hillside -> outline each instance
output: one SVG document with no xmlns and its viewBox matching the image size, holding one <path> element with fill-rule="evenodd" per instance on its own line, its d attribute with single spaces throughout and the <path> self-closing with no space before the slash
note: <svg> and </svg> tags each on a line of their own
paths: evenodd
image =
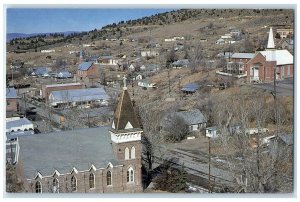
<svg viewBox="0 0 300 202">
<path fill-rule="evenodd" d="M 133 37 L 142 36 L 150 32 L 154 38 L 165 36 L 169 36 L 178 34 L 185 35 L 196 35 L 200 36 L 199 31 L 207 26 L 210 27 L 212 22 L 220 25 L 214 28 L 218 29 L 224 27 L 237 26 L 241 25 L 246 28 L 253 26 L 257 27 L 259 25 L 291 25 L 294 21 L 293 11 L 286 9 L 202 9 L 182 9 L 180 10 L 172 11 L 141 18 L 136 20 L 120 21 L 120 22 L 107 25 L 98 30 L 97 29 L 86 32 L 68 34 L 60 33 L 52 34 L 52 36 L 46 34 L 30 37 L 14 39 L 7 43 L 7 50 L 20 52 L 29 50 L 30 51 L 37 51 L 55 46 L 59 46 L 66 43 L 92 43 L 99 40 L 112 39 L 118 39 L 124 37 Z M 162 35 L 161 31 L 167 26 L 171 27 Z M 230 22 L 230 24 L 225 20 L 235 19 L 237 23 Z M 206 23 L 208 24 L 201 25 L 198 23 Z"/>
</svg>

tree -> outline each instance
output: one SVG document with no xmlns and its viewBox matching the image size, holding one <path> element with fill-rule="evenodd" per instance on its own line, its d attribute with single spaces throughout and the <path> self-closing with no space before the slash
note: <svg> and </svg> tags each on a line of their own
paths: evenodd
<svg viewBox="0 0 300 202">
<path fill-rule="evenodd" d="M 275 38 L 277 39 L 281 39 L 281 37 L 279 33 L 276 33 Z"/>
<path fill-rule="evenodd" d="M 166 162 L 162 165 L 162 169 L 160 173 L 155 177 L 153 181 L 154 183 L 154 189 L 166 191 L 170 192 L 175 193 L 182 191 L 184 191 L 187 187 L 187 183 L 186 185 L 187 179 L 187 173 L 184 169 L 183 165 L 179 168 L 175 168 L 175 166 L 168 162 Z"/>
<path fill-rule="evenodd" d="M 166 63 L 166 67 L 169 68 L 171 64 L 177 60 L 177 56 L 175 52 L 174 46 L 173 46 L 170 52 L 169 53 L 168 55 L 167 53 Z"/>
<path fill-rule="evenodd" d="M 25 192 L 25 187 L 24 189 L 23 181 L 20 179 L 18 177 L 16 173 L 16 165 L 15 165 L 8 163 L 6 165 L 6 192 L 18 193 L 19 192 Z"/>
<path fill-rule="evenodd" d="M 186 138 L 186 137 L 188 133 L 188 129 L 187 125 L 185 121 L 182 117 L 172 114 L 167 116 L 164 128 L 164 131 L 166 131 L 165 140 L 169 142 L 178 142 Z"/>
<path fill-rule="evenodd" d="M 214 141 L 217 147 L 221 149 L 220 153 L 226 154 L 224 157 L 229 170 L 236 175 L 235 188 L 234 192 L 260 193 L 267 192 L 277 192 L 281 190 L 292 190 L 292 184 L 286 180 L 285 176 L 291 176 L 292 164 L 292 152 L 284 147 L 271 147 L 264 144 L 263 137 L 275 135 L 274 132 L 265 133 L 261 129 L 266 127 L 268 119 L 273 116 L 272 107 L 267 101 L 269 96 L 259 92 L 251 93 L 247 92 L 243 92 L 239 94 L 225 95 L 214 97 L 213 111 L 214 117 L 214 122 L 220 130 L 221 136 Z M 255 134 L 250 134 L 248 129 L 250 125 L 255 127 L 257 131 Z M 231 130 L 232 126 L 239 122 L 239 130 Z"/>
</svg>

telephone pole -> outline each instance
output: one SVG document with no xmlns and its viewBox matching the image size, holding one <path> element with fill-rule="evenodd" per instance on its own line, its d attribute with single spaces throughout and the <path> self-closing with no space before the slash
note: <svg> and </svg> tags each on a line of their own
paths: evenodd
<svg viewBox="0 0 300 202">
<path fill-rule="evenodd" d="M 208 145 L 209 158 L 208 165 L 209 172 L 208 175 L 208 190 L 210 194 L 212 190 L 211 189 L 211 178 L 210 180 L 211 174 L 211 165 L 210 167 L 211 161 L 211 152 L 210 141 L 210 137 L 207 139 L 209 140 Z"/>
</svg>

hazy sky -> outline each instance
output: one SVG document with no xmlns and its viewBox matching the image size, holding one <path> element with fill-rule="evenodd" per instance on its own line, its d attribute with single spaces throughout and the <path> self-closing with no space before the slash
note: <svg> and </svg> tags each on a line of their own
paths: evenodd
<svg viewBox="0 0 300 202">
<path fill-rule="evenodd" d="M 52 32 L 75 31 L 88 31 L 96 28 L 97 29 L 101 28 L 101 27 L 111 23 L 116 23 L 123 20 L 136 19 L 138 18 L 168 11 L 171 11 L 172 9 L 124 9 L 98 9 L 88 9 L 90 8 L 82 9 L 83 8 L 78 9 L 74 8 L 71 9 L 59 8 L 9 8 L 7 9 L 6 28 L 7 33 L 41 33 Z"/>
</svg>

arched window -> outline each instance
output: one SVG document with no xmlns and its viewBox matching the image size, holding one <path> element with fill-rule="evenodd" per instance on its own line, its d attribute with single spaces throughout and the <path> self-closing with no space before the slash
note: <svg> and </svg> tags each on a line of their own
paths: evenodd
<svg viewBox="0 0 300 202">
<path fill-rule="evenodd" d="M 90 173 L 89 178 L 89 187 L 90 189 L 95 188 L 95 175 L 92 173 Z"/>
<path fill-rule="evenodd" d="M 133 168 L 130 167 L 127 171 L 127 182 L 134 182 L 134 172 Z"/>
<path fill-rule="evenodd" d="M 125 149 L 125 160 L 128 160 L 129 158 L 129 150 L 127 146 Z"/>
<path fill-rule="evenodd" d="M 55 193 L 59 193 L 59 183 L 57 178 L 54 178 L 53 181 L 52 187 L 53 185 L 52 192 Z"/>
<path fill-rule="evenodd" d="M 107 171 L 107 185 L 112 185 L 112 180 L 111 171 Z"/>
<path fill-rule="evenodd" d="M 132 147 L 131 150 L 131 159 L 135 159 L 135 147 Z"/>
<path fill-rule="evenodd" d="M 37 181 L 35 185 L 35 189 L 36 193 L 42 193 L 42 186 L 40 181 Z"/>
<path fill-rule="evenodd" d="M 72 176 L 71 179 L 71 190 L 72 192 L 77 191 L 77 180 L 75 176 Z"/>
</svg>

